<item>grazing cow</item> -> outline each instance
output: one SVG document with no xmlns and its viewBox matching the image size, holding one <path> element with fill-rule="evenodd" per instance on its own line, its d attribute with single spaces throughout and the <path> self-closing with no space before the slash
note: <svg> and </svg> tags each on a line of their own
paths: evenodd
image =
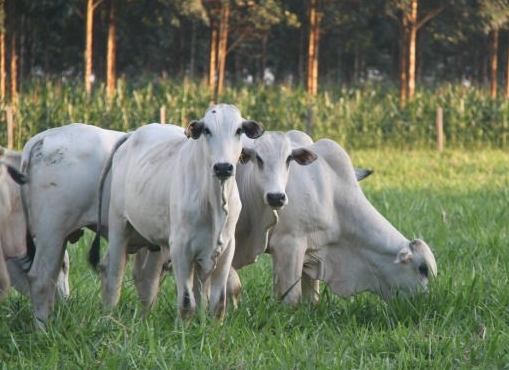
<svg viewBox="0 0 509 370">
<path fill-rule="evenodd" d="M 7 168 L 18 169 L 21 162 L 21 152 L 13 151 L 0 147 L 0 301 L 5 297 L 11 284 L 17 290 L 23 294 L 29 295 L 29 286 L 27 274 L 24 268 L 23 258 L 27 253 L 27 231 L 25 217 L 23 211 L 19 185 L 15 182 L 7 172 Z M 68 297 L 69 293 L 68 275 L 69 265 L 69 259 L 66 253 L 57 278 L 57 291 L 60 297 L 64 299 Z"/>
<path fill-rule="evenodd" d="M 32 266 L 28 274 L 36 326 L 44 329 L 44 323 L 48 318 L 54 303 L 55 281 L 65 253 L 66 240 L 74 241 L 78 239 L 83 227 L 96 228 L 98 209 L 97 199 L 102 170 L 114 145 L 127 136 L 125 133 L 102 129 L 95 126 L 79 123 L 75 123 L 50 129 L 37 134 L 26 143 L 23 150 L 20 171 L 20 176 L 26 183 L 21 188 L 22 194 L 26 199 L 26 205 L 31 234 L 35 239 L 36 251 Z M 103 202 L 104 221 L 107 214 L 109 200 L 106 196 Z M 107 231 L 107 224 L 103 224 L 103 230 Z M 105 186 L 109 187 L 108 180 Z"/>
<path fill-rule="evenodd" d="M 306 147 L 319 157 L 306 167 L 291 163 L 286 188 L 289 203 L 271 216 L 271 210 L 261 202 L 263 192 L 271 191 L 268 183 L 255 179 L 265 179 L 264 172 L 272 168 L 264 165 L 264 156 L 271 154 L 268 149 L 256 150 L 256 161 L 248 167 L 239 166 L 237 177 L 243 207 L 237 227 L 236 239 L 237 247 L 232 264 L 236 269 L 255 261 L 257 256 L 265 251 L 266 242 L 268 237 L 268 252 L 272 255 L 274 293 L 286 303 L 296 305 L 303 298 L 314 301 L 318 300 L 317 279 L 326 282 L 334 293 L 347 297 L 365 290 L 372 291 L 387 299 L 396 290 L 413 292 L 427 285 L 429 274 L 436 275 L 436 263 L 430 248 L 421 240 L 408 240 L 376 210 L 363 194 L 357 180 L 363 176 L 362 170 L 354 170 L 347 153 L 334 141 L 323 139 Z M 311 141 L 294 132 L 300 139 L 293 139 L 305 144 Z M 229 277 L 234 281 L 238 278 L 233 270 Z"/>
<path fill-rule="evenodd" d="M 167 256 L 168 247 L 177 286 L 178 305 L 181 317 L 191 317 L 202 297 L 208 300 L 210 309 L 219 319 L 224 315 L 227 277 L 235 247 L 234 230 L 241 207 L 235 176 L 236 166 L 242 150 L 241 133 L 255 139 L 264 132 L 260 124 L 243 119 L 238 109 L 231 105 L 220 104 L 209 108 L 201 120 L 191 122 L 185 130 L 177 126 L 153 124 L 144 126 L 133 132 L 129 138 L 114 154 L 111 166 L 111 192 L 109 218 L 109 247 L 101 265 L 102 275 L 102 298 L 104 306 L 111 308 L 118 302 L 125 263 L 126 248 L 132 234 L 139 234 L 150 243 L 161 246 Z M 209 288 L 201 293 L 200 282 Z M 91 256 L 98 247 L 97 242 L 91 248 Z"/>
</svg>

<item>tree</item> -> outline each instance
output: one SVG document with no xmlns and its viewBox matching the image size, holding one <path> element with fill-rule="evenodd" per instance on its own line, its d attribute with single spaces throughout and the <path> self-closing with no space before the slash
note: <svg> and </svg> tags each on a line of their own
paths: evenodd
<svg viewBox="0 0 509 370">
<path fill-rule="evenodd" d="M 94 2 L 94 0 L 87 0 L 86 11 L 85 49 L 84 58 L 85 65 L 84 76 L 84 83 L 86 92 L 89 93 L 91 92 L 93 81 L 95 77 L 93 73 L 93 33 L 94 11 L 99 4 L 102 0 L 97 1 L 99 2 Z"/>
<path fill-rule="evenodd" d="M 115 36 L 116 32 L 115 21 L 115 11 L 116 7 L 115 0 L 109 0 L 108 32 L 107 45 L 107 60 L 106 83 L 106 92 L 108 96 L 112 96 L 115 92 L 116 78 L 116 45 Z"/>
<path fill-rule="evenodd" d="M 8 9 L 9 20 L 10 42 L 10 86 L 11 94 L 10 99 L 14 110 L 17 104 L 18 82 L 18 61 L 17 42 L 16 44 L 17 36 L 16 19 L 17 15 L 16 2 L 10 1 Z"/>
<path fill-rule="evenodd" d="M 308 53 L 307 82 L 306 86 L 308 94 L 315 96 L 317 94 L 318 82 L 318 60 L 319 50 L 320 30 L 320 26 L 322 15 L 319 10 L 318 7 L 319 0 L 309 0 L 309 30 Z"/>
<path fill-rule="evenodd" d="M 509 18 L 509 0 L 480 0 L 479 9 L 483 30 L 490 36 L 490 94 L 492 98 L 495 98 L 497 94 L 497 80 L 498 60 L 499 38 L 499 32 L 501 28 L 508 24 Z M 508 76 L 506 85 L 509 85 L 509 78 Z M 505 88 L 509 93 L 509 86 Z"/>
<path fill-rule="evenodd" d="M 277 0 L 244 1 L 222 0 L 203 0 L 203 4 L 207 11 L 211 30 L 209 68 L 209 85 L 214 96 L 211 100 L 216 101 L 223 91 L 228 54 L 242 44 L 247 43 L 250 39 L 260 41 L 266 38 L 272 26 L 286 19 L 290 15 L 282 12 Z M 236 25 L 232 30 L 230 24 Z"/>
<path fill-rule="evenodd" d="M 416 54 L 417 32 L 427 23 L 443 11 L 446 5 L 440 4 L 427 12 L 419 19 L 418 0 L 389 0 L 386 9 L 388 15 L 399 22 L 401 30 L 400 43 L 400 77 L 400 102 L 403 106 L 407 99 L 412 99 L 415 93 L 415 88 Z M 429 1 L 425 4 L 429 5 Z"/>
</svg>

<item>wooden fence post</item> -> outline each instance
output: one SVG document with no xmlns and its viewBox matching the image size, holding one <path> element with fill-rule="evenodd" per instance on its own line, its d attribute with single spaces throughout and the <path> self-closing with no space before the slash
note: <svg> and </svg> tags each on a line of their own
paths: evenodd
<svg viewBox="0 0 509 370">
<path fill-rule="evenodd" d="M 437 148 L 440 154 L 443 152 L 444 143 L 443 122 L 443 111 L 442 107 L 438 106 L 436 112 L 436 119 L 437 139 Z"/>
<path fill-rule="evenodd" d="M 14 146 L 14 126 L 13 111 L 12 107 L 8 106 L 5 109 L 6 114 L 7 126 L 7 147 L 9 150 L 13 150 Z"/>
<path fill-rule="evenodd" d="M 166 122 L 166 110 L 165 106 L 162 106 L 160 109 L 160 122 L 161 124 L 165 124 Z"/>
</svg>

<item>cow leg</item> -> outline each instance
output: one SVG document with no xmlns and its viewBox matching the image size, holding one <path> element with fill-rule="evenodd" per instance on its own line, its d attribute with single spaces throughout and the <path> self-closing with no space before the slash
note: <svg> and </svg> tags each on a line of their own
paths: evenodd
<svg viewBox="0 0 509 370">
<path fill-rule="evenodd" d="M 3 301 L 6 297 L 8 293 L 8 291 L 10 287 L 10 280 L 5 259 L 4 258 L 4 254 L 0 244 L 0 302 Z"/>
<path fill-rule="evenodd" d="M 181 318 L 191 318 L 196 309 L 196 303 L 193 291 L 194 266 L 192 261 L 187 257 L 186 252 L 185 243 L 176 241 L 171 241 L 170 253 L 176 285 L 178 306 Z"/>
<path fill-rule="evenodd" d="M 53 241 L 46 241 L 41 238 L 37 241 L 37 251 L 31 268 L 28 274 L 28 278 L 30 283 L 30 292 L 32 299 L 35 323 L 38 328 L 44 330 L 44 323 L 49 317 L 53 309 L 55 297 L 56 286 L 59 272 L 61 268 L 65 251 L 62 247 L 64 245 L 62 237 L 59 241 L 56 237 Z M 57 245 L 58 248 L 52 247 Z"/>
<path fill-rule="evenodd" d="M 56 284 L 56 288 L 57 298 L 63 301 L 67 300 L 70 294 L 70 289 L 69 284 L 68 277 L 70 266 L 70 262 L 69 255 L 66 249 L 66 242 L 63 247 L 64 251 L 64 255 L 63 257 L 61 266 L 58 273 Z"/>
<path fill-rule="evenodd" d="M 203 272 L 200 266 L 195 264 L 194 272 L 193 285 L 193 291 L 195 298 L 197 308 L 203 305 L 207 308 L 209 304 L 210 290 L 210 279 Z"/>
<path fill-rule="evenodd" d="M 163 265 L 165 261 L 164 256 L 165 255 L 164 251 L 156 252 L 152 252 L 145 248 L 144 248 L 135 254 L 135 260 L 133 270 L 133 277 L 139 298 L 144 308 L 149 309 L 153 307 L 159 290 L 160 282 L 163 271 Z"/>
<path fill-rule="evenodd" d="M 129 239 L 127 228 L 126 221 L 110 217 L 109 220 L 109 243 L 107 251 L 101 264 L 102 302 L 104 308 L 111 309 L 117 305 L 120 297 L 121 287 L 122 281 L 124 274 L 127 257 L 127 247 Z"/>
<path fill-rule="evenodd" d="M 314 303 L 318 303 L 320 294 L 319 291 L 319 280 L 313 279 L 304 273 L 302 273 L 302 296 L 303 300 L 309 302 Z"/>
<path fill-rule="evenodd" d="M 226 302 L 227 294 L 226 288 L 235 246 L 234 241 L 232 241 L 228 247 L 218 259 L 215 269 L 212 272 L 210 279 L 210 304 L 209 308 L 210 312 L 215 314 L 216 317 L 220 320 L 224 317 L 226 310 Z"/>
<path fill-rule="evenodd" d="M 273 266 L 273 276 L 274 294 L 285 303 L 294 306 L 298 305 L 302 297 L 302 271 L 305 253 L 305 249 L 300 247 L 293 239 L 284 243 L 279 243 L 275 244 L 271 243 L 271 250 Z"/>
<path fill-rule="evenodd" d="M 234 309 L 237 309 L 242 289 L 242 285 L 240 279 L 236 270 L 231 266 L 229 273 L 227 283 L 227 295 L 231 300 Z"/>
</svg>

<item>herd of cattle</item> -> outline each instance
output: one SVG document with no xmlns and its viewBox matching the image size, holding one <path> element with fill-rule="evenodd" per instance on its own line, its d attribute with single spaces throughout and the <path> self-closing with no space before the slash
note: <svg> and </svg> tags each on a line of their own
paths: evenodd
<svg viewBox="0 0 509 370">
<path fill-rule="evenodd" d="M 181 317 L 190 317 L 200 304 L 207 305 L 211 313 L 222 319 L 229 298 L 236 304 L 242 286 L 236 270 L 256 261 L 260 254 L 267 252 L 271 254 L 274 294 L 284 302 L 294 306 L 303 300 L 316 302 L 319 298 L 318 281 L 324 281 L 334 293 L 346 297 L 364 291 L 371 291 L 385 298 L 397 291 L 412 293 L 427 286 L 429 276 L 436 276 L 437 268 L 433 253 L 424 241 L 407 239 L 367 201 L 358 183 L 370 171 L 354 168 L 346 152 L 335 141 L 324 139 L 315 142 L 301 131 L 266 132 L 258 122 L 244 119 L 236 106 L 221 104 L 210 107 L 201 119 L 191 122 L 186 129 L 174 125 L 148 124 L 128 133 L 103 129 L 92 125 L 75 123 L 41 132 L 27 142 L 21 153 L 0 148 L 0 301 L 5 297 L 11 284 L 19 291 L 31 296 L 36 326 L 43 328 L 52 311 L 56 294 L 64 299 L 69 295 L 67 242 L 76 242 L 88 227 L 97 233 L 89 253 L 90 263 L 100 271 L 103 307 L 112 308 L 118 303 L 127 256 L 134 253 L 133 276 L 140 301 L 148 309 L 154 304 L 164 266 L 171 265 L 176 285 L 178 307 Z M 100 260 L 100 237 L 108 239 L 108 249 Z"/>
</svg>

